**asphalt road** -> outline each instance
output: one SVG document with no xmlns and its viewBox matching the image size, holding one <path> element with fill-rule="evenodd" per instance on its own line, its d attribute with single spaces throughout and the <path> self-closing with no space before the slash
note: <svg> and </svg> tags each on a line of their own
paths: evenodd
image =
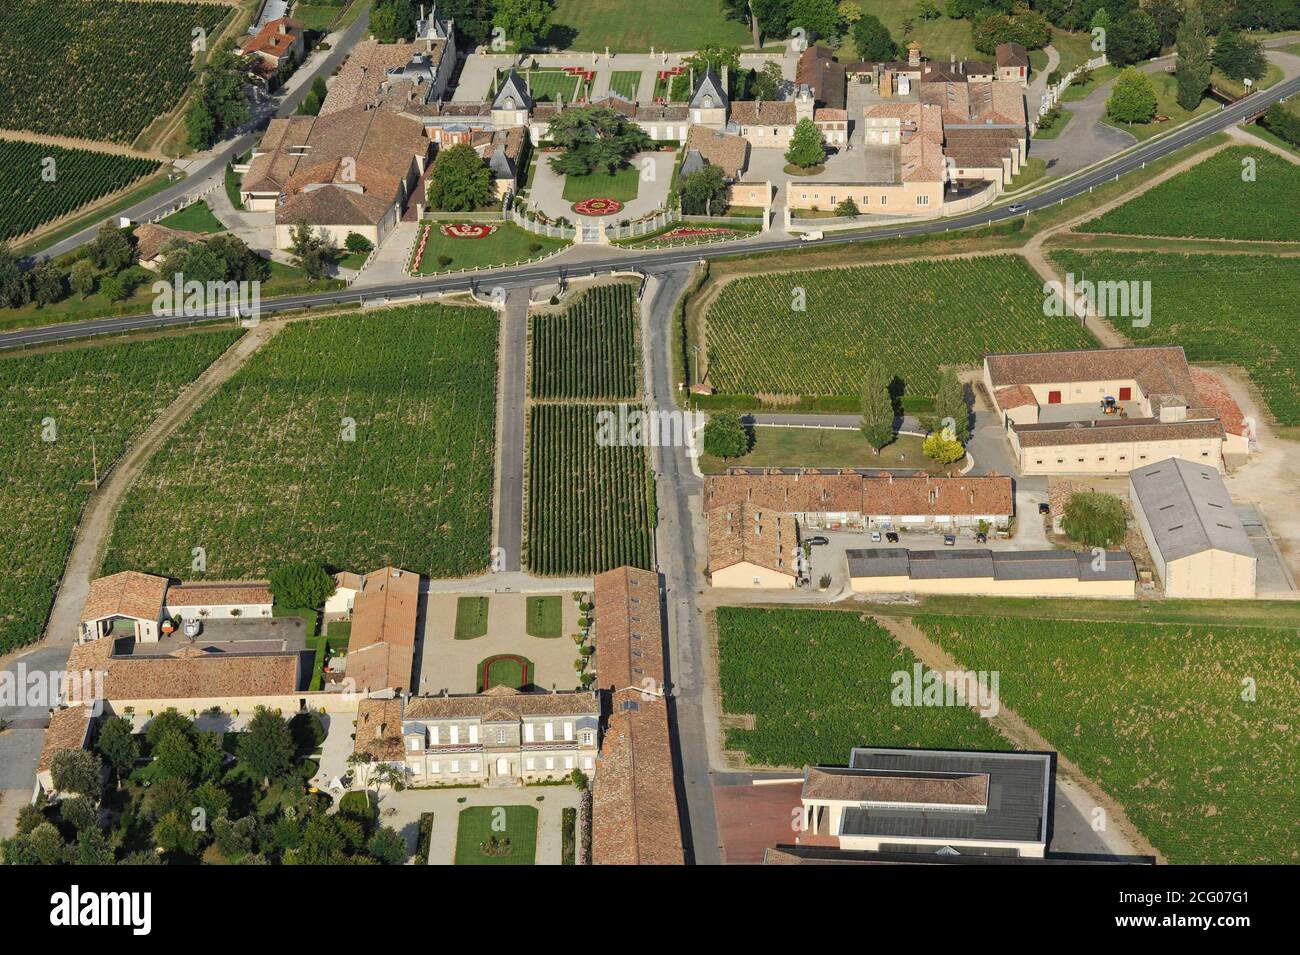
<svg viewBox="0 0 1300 955">
<path fill-rule="evenodd" d="M 329 305 L 375 303 L 474 289 L 489 283 L 507 288 L 555 282 L 561 273 L 569 276 L 605 273 L 610 271 L 663 269 L 704 259 L 753 254 L 801 246 L 799 239 L 784 237 L 686 248 L 645 251 L 602 248 L 598 256 L 587 261 L 498 268 L 441 279 L 413 278 L 360 291 L 343 290 L 284 297 L 262 303 L 263 314 Z M 1005 206 L 965 215 L 835 238 L 835 242 L 867 242 L 979 227 L 1052 206 L 1135 170 L 1182 147 L 1234 125 L 1261 108 L 1300 92 L 1299 76 L 1200 119 L 1156 141 L 1145 143 L 1092 169 L 1049 187 L 1023 202 L 1024 210 L 1013 213 Z M 108 318 L 0 333 L 0 348 L 21 347 L 96 335 L 191 324 L 196 320 L 192 315 L 146 315 Z M 341 53 L 343 43 L 333 53 Z"/>
<path fill-rule="evenodd" d="M 368 26 L 369 12 L 368 7 L 344 32 L 340 41 L 323 57 L 303 66 L 307 72 L 301 84 L 282 98 L 273 98 L 269 104 L 254 105 L 254 117 L 241 128 L 237 137 L 226 142 L 206 160 L 189 171 L 184 179 L 118 214 L 137 221 L 146 221 L 191 195 L 201 185 L 215 175 L 223 174 L 227 164 L 256 145 L 261 137 L 261 131 L 271 118 L 292 115 L 310 90 L 311 80 L 317 76 L 328 77 L 340 65 L 357 41 L 363 37 Z M 36 257 L 43 261 L 64 254 L 94 239 L 100 226 L 98 222 L 42 250 Z"/>
</svg>

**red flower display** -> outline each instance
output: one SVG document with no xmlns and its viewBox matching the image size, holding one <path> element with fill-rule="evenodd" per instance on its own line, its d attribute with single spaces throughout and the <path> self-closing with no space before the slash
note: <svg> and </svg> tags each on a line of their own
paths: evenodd
<svg viewBox="0 0 1300 955">
<path fill-rule="evenodd" d="M 470 223 L 455 223 L 441 226 L 440 231 L 448 237 L 462 239 L 482 239 L 493 233 L 497 227 L 493 225 Z"/>
<path fill-rule="evenodd" d="M 619 201 L 608 198 L 597 197 L 580 201 L 573 206 L 574 211 L 579 215 L 590 216 L 603 216 L 615 214 L 622 209 L 622 205 Z"/>
</svg>

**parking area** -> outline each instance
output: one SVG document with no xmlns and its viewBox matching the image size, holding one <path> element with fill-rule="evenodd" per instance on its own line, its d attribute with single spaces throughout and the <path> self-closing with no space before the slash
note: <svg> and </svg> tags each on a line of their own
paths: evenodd
<svg viewBox="0 0 1300 955">
<path fill-rule="evenodd" d="M 761 864 L 765 848 L 780 844 L 793 844 L 799 835 L 794 826 L 801 803 L 802 782 L 756 785 L 747 782 L 731 785 L 714 786 L 715 809 L 724 865 Z"/>
</svg>

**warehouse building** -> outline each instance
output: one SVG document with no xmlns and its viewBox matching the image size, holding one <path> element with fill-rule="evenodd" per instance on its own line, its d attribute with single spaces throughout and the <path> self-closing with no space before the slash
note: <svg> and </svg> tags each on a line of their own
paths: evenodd
<svg viewBox="0 0 1300 955">
<path fill-rule="evenodd" d="M 1137 572 L 1131 555 L 1126 551 L 1082 552 L 1051 550 L 1025 551 L 995 551 L 971 548 L 939 551 L 910 550 L 902 548 L 847 549 L 846 554 L 851 589 L 857 593 L 905 593 L 1021 596 L 1134 597 Z"/>
<path fill-rule="evenodd" d="M 1130 495 L 1137 520 L 1168 597 L 1234 599 L 1255 598 L 1257 562 L 1254 549 L 1217 469 L 1178 458 L 1170 458 L 1130 472 Z"/>
</svg>

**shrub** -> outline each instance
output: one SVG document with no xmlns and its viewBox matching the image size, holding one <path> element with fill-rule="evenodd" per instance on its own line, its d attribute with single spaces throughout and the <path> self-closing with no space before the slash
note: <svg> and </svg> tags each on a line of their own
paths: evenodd
<svg viewBox="0 0 1300 955">
<path fill-rule="evenodd" d="M 1093 491 L 1075 493 L 1066 505 L 1062 526 L 1070 537 L 1089 547 L 1101 547 L 1119 544 L 1123 540 L 1127 525 L 1127 518 L 1123 504 L 1119 499 L 1109 494 Z"/>
</svg>

